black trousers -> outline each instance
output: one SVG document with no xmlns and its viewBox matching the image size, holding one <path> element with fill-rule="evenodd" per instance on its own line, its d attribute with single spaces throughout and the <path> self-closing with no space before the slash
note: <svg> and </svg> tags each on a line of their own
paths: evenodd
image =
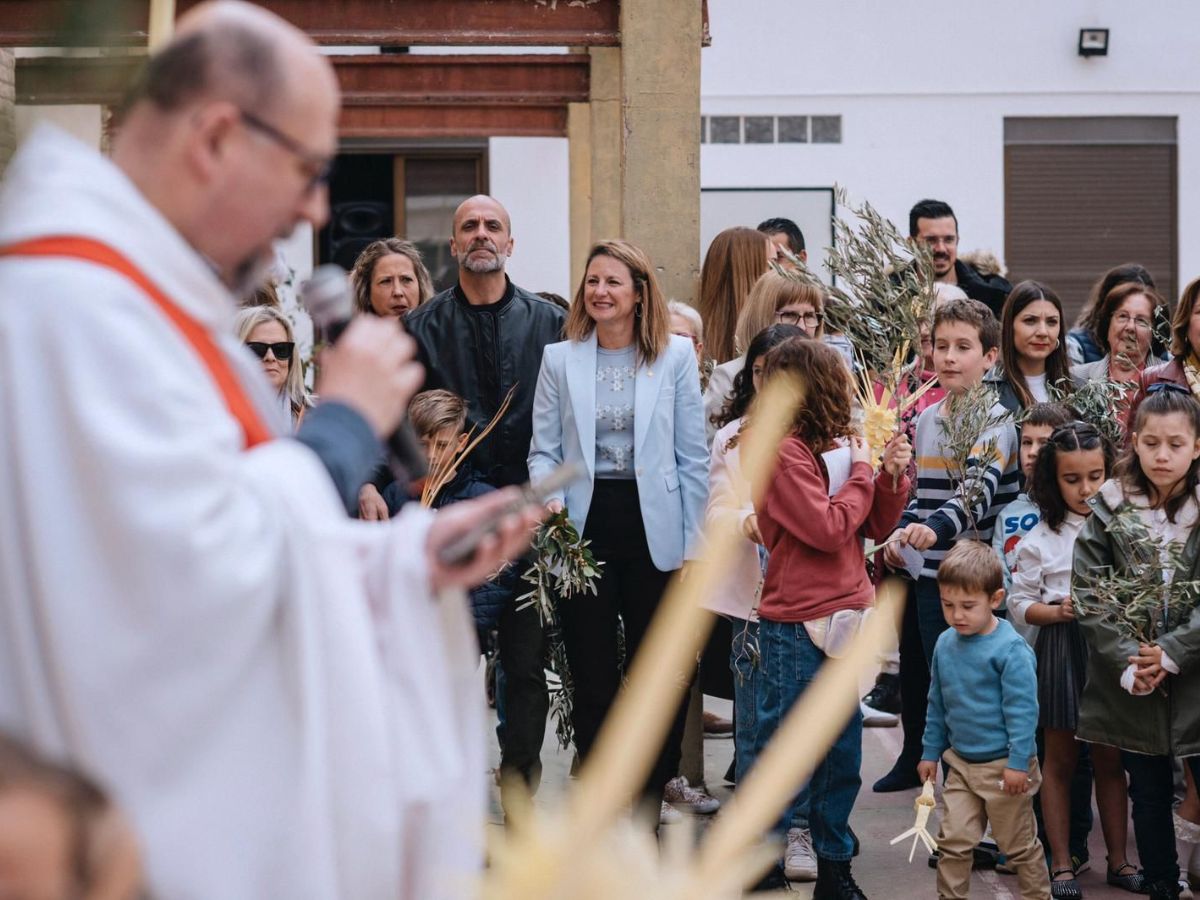
<svg viewBox="0 0 1200 900">
<path fill-rule="evenodd" d="M 531 793 L 536 792 L 540 782 L 541 768 L 540 754 L 544 739 L 549 703 L 544 671 L 545 653 L 545 638 L 538 611 L 533 604 L 518 612 L 511 601 L 501 614 L 498 627 L 498 652 L 504 675 L 504 702 L 506 718 L 501 750 L 502 806 L 508 810 L 504 787 L 509 779 L 517 778 L 525 784 Z"/>
<path fill-rule="evenodd" d="M 1172 886 L 1180 877 L 1172 813 L 1174 801 L 1174 761 L 1172 756 L 1153 756 L 1123 751 L 1122 760 L 1129 777 L 1129 793 L 1135 841 L 1147 886 Z M 1200 784 L 1200 757 L 1192 756 L 1184 760 L 1190 769 L 1195 780 Z"/>
<path fill-rule="evenodd" d="M 619 668 L 618 615 L 623 623 L 627 666 L 635 658 L 673 572 L 659 571 L 651 560 L 640 511 L 636 482 L 622 480 L 597 480 L 584 533 L 597 560 L 603 562 L 597 595 L 574 596 L 560 604 L 563 637 L 574 685 L 573 722 L 576 746 L 582 761 L 586 762 L 599 731 L 620 686 L 623 673 Z M 667 736 L 643 789 L 643 799 L 658 802 L 665 784 L 678 773 L 688 697 L 686 688 Z M 695 668 L 679 675 L 681 687 L 689 687 Z"/>
</svg>

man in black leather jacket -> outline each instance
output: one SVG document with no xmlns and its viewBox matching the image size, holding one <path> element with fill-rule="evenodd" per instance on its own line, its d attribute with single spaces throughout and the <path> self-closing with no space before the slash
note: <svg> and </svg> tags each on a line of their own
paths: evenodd
<svg viewBox="0 0 1200 900">
<path fill-rule="evenodd" d="M 425 390 L 442 387 L 467 400 L 469 423 L 481 429 L 492 418 L 509 390 L 515 386 L 512 402 L 504 418 L 471 455 L 470 462 L 485 482 L 497 487 L 522 483 L 528 478 L 527 463 L 532 431 L 532 406 L 544 345 L 560 341 L 566 313 L 560 307 L 511 283 L 504 270 L 513 245 L 509 215 L 502 205 L 491 197 L 480 195 L 465 200 L 456 210 L 450 246 L 460 268 L 458 285 L 437 295 L 408 314 L 403 325 L 418 344 L 418 358 L 426 370 Z M 533 791 L 540 781 L 540 755 L 549 703 L 543 669 L 544 639 L 537 610 L 532 606 L 518 612 L 511 603 L 499 621 L 499 654 L 505 676 L 504 701 L 506 720 L 502 737 L 502 775 L 519 775 Z"/>
<path fill-rule="evenodd" d="M 952 208 L 942 201 L 926 199 L 915 204 L 910 211 L 909 222 L 910 238 L 924 242 L 931 250 L 936 281 L 958 285 L 970 298 L 985 303 L 999 320 L 1006 297 L 1012 288 L 1011 284 L 997 273 L 982 271 L 958 258 L 958 223 Z"/>
</svg>

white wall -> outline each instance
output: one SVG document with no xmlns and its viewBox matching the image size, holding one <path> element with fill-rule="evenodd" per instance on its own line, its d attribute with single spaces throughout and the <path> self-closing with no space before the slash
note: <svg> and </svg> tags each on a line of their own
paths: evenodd
<svg viewBox="0 0 1200 900">
<path fill-rule="evenodd" d="M 937 6 L 917 2 L 817 4 L 811 0 L 720 0 L 709 4 L 713 43 L 702 56 L 702 114 L 842 115 L 842 144 L 703 145 L 700 156 L 703 187 L 845 185 L 853 198 L 866 199 L 905 230 L 908 208 L 926 195 L 949 201 L 958 215 L 963 249 L 1004 251 L 1003 120 L 1009 116 L 1178 116 L 1179 264 L 1181 283 L 1200 272 L 1200 174 L 1200 82 L 1194 71 L 1195 34 L 1200 26 L 1200 4 L 1179 0 L 1134 5 L 1120 0 L 1063 0 L 1056 2 L 968 0 Z M 1079 28 L 1109 27 L 1110 55 L 1085 60 L 1076 53 Z"/>
<path fill-rule="evenodd" d="M 552 291 L 570 299 L 573 287 L 570 283 L 569 183 L 568 142 L 563 138 L 505 138 L 489 139 L 489 193 L 506 207 L 511 216 L 514 250 L 506 270 L 515 284 L 532 291 Z"/>
</svg>

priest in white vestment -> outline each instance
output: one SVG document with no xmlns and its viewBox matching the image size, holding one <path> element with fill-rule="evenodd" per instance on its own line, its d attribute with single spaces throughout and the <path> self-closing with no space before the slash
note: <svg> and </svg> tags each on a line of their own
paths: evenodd
<svg viewBox="0 0 1200 900">
<path fill-rule="evenodd" d="M 336 150 L 337 89 L 331 70 L 301 34 L 260 9 L 229 2 L 194 9 L 139 88 L 108 159 L 49 127 L 36 132 L 13 159 L 0 193 L 0 504 L 0 727 L 97 777 L 131 816 L 142 844 L 151 894 L 163 898 L 421 898 L 462 896 L 477 866 L 485 800 L 482 697 L 474 674 L 478 653 L 460 588 L 519 550 L 533 518 L 512 516 L 467 567 L 445 569 L 431 550 L 502 502 L 457 506 L 438 516 L 416 508 L 385 524 L 352 522 L 344 512 L 420 377 L 409 341 L 383 320 L 355 322 L 323 366 L 323 400 L 293 441 L 255 361 L 228 333 L 239 291 L 270 257 L 272 240 L 306 219 L 319 227 L 326 215 L 325 164 Z M 70 255 L 98 243 L 129 263 L 135 274 Z M 135 277 L 141 276 L 203 334 L 191 337 Z M 221 369 L 234 372 L 233 387 L 218 385 Z M 254 440 L 255 417 L 271 434 Z M 239 391 L 251 409 L 233 412 Z"/>
</svg>

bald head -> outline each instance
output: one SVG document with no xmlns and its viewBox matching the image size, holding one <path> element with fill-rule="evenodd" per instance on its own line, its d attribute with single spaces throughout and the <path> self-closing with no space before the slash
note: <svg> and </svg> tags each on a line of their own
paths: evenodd
<svg viewBox="0 0 1200 900">
<path fill-rule="evenodd" d="M 486 195 L 475 195 L 462 202 L 455 211 L 451 244 L 451 253 L 457 258 L 461 270 L 476 275 L 502 274 L 508 257 L 512 252 L 511 222 L 507 210 L 495 199 Z"/>
<path fill-rule="evenodd" d="M 290 85 L 318 86 L 332 88 L 336 95 L 336 80 L 330 67 L 304 32 L 258 6 L 236 0 L 217 0 L 199 5 L 180 18 L 173 39 L 150 59 L 126 102 L 127 108 L 145 100 L 162 112 L 175 112 L 199 102 L 222 99 L 262 114 L 292 102 Z"/>
<path fill-rule="evenodd" d="M 498 218 L 503 222 L 505 229 L 511 232 L 511 219 L 505 207 L 489 195 L 479 194 L 464 200 L 456 209 L 454 216 L 454 226 L 456 230 L 461 220 L 468 215 L 488 215 Z"/>
</svg>

